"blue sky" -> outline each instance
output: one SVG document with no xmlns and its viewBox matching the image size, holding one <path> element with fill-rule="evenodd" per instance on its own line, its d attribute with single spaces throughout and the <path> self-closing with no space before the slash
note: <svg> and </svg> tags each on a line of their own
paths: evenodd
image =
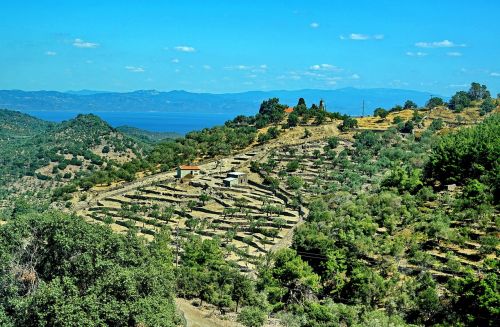
<svg viewBox="0 0 500 327">
<path fill-rule="evenodd" d="M 49 90 L 77 90 L 82 89 L 124 91 L 143 89 L 171 90 L 182 89 L 190 91 L 222 93 L 255 90 L 359 87 L 363 88 L 384 87 L 424 90 L 443 95 L 449 95 L 475 81 L 487 84 L 494 94 L 500 91 L 500 26 L 497 22 L 500 9 L 500 1 L 477 0 L 473 2 L 463 1 L 295 1 L 225 0 L 141 1 L 12 1 L 4 0 L 0 13 L 0 89 Z"/>
</svg>

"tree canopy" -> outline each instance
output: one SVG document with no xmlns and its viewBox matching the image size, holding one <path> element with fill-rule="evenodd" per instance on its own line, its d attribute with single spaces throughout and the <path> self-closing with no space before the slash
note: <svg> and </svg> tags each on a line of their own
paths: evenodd
<svg viewBox="0 0 500 327">
<path fill-rule="evenodd" d="M 30 212 L 16 216 L 7 224 L 0 226 L 0 317 L 1 325 L 10 324 L 20 326 L 65 326 L 84 325 L 95 326 L 112 325 L 116 326 L 147 325 L 176 326 L 178 320 L 175 314 L 172 259 L 168 244 L 168 235 L 161 235 L 152 243 L 147 245 L 132 233 L 121 235 L 114 233 L 107 227 L 89 224 L 80 218 L 55 212 L 37 213 Z"/>
</svg>

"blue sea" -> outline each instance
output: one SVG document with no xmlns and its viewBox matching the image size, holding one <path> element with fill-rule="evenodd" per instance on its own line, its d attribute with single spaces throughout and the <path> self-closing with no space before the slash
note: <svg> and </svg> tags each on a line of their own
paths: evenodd
<svg viewBox="0 0 500 327">
<path fill-rule="evenodd" d="M 184 134 L 188 132 L 218 125 L 223 125 L 226 121 L 234 118 L 238 114 L 230 113 L 221 113 L 211 114 L 207 113 L 173 112 L 160 112 L 156 111 L 146 112 L 117 112 L 108 111 L 104 112 L 92 112 L 107 122 L 114 127 L 126 125 L 135 127 L 150 131 L 169 132 L 175 132 L 180 134 Z M 22 112 L 47 121 L 59 122 L 71 119 L 77 116 L 80 112 L 64 111 L 41 111 L 23 110 Z"/>
</svg>

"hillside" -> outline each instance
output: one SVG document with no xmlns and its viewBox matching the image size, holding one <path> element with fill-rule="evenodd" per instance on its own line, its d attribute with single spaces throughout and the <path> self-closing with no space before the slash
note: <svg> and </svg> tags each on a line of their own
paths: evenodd
<svg viewBox="0 0 500 327">
<path fill-rule="evenodd" d="M 32 136 L 38 133 L 46 132 L 53 124 L 19 112 L 4 109 L 0 109 L 0 141 L 5 141 L 11 138 L 19 138 Z"/>
<path fill-rule="evenodd" d="M 341 121 L 333 119 L 318 125 L 315 119 L 306 120 L 294 127 L 286 127 L 287 116 L 280 122 L 277 135 L 263 142 L 256 141 L 231 154 L 200 160 L 201 175 L 179 180 L 172 171 L 152 175 L 123 186 L 95 190 L 97 195 L 75 205 L 77 212 L 89 221 L 107 225 L 120 234 L 130 230 L 149 240 L 166 228 L 172 232 L 172 249 L 180 257 L 182 277 L 178 282 L 178 296 L 210 302 L 222 312 L 228 310 L 206 293 L 206 288 L 188 284 L 208 267 L 190 261 L 201 252 L 205 256 L 218 256 L 255 280 L 257 290 L 266 291 L 269 311 L 284 320 L 283 308 L 289 311 L 286 322 L 305 320 L 319 324 L 334 321 L 341 325 L 352 319 L 361 323 L 381 319 L 403 326 L 407 323 L 425 325 L 464 318 L 463 304 L 480 307 L 482 317 L 494 315 L 494 305 L 486 305 L 474 296 L 462 296 L 462 289 L 473 289 L 482 297 L 481 283 L 494 288 L 499 248 L 498 203 L 498 185 L 494 174 L 500 136 L 498 112 L 487 116 L 486 122 L 478 125 L 486 116 L 479 115 L 479 104 L 456 113 L 446 108 L 396 110 L 383 117 L 357 117 L 358 127 L 340 131 Z M 431 162 L 440 159 L 442 164 L 458 155 L 480 161 L 484 172 L 452 180 L 442 179 Z M 232 170 L 248 174 L 248 184 L 228 188 L 222 181 Z M 209 287 L 223 291 L 224 283 L 214 277 Z M 274 126 L 267 126 L 257 130 L 256 135 L 267 135 Z M 210 273 L 218 277 L 219 270 L 212 266 Z M 221 246 L 217 252 L 203 246 Z M 379 312 L 379 307 L 387 310 L 385 315 Z M 473 155 L 476 143 L 480 152 Z M 347 317 L 344 310 L 349 310 L 353 316 Z M 477 321 L 492 322 L 479 317 Z M 318 310 L 327 314 L 318 316 Z M 474 138 L 466 142 L 463 137 Z M 211 310 L 207 303 L 204 310 Z"/>
<path fill-rule="evenodd" d="M 64 184 L 68 181 L 97 169 L 105 169 L 109 164 L 127 162 L 142 155 L 142 149 L 140 144 L 118 132 L 98 117 L 93 115 L 80 115 L 74 119 L 57 124 L 46 122 L 14 111 L 2 110 L 0 114 L 0 135 L 5 135 L 0 140 L 0 186 L 4 193 L 22 193 L 32 190 L 40 192 L 48 186 L 53 187 Z"/>
<path fill-rule="evenodd" d="M 115 129 L 125 135 L 143 142 L 153 143 L 168 139 L 174 139 L 182 137 L 180 134 L 173 132 L 157 132 L 144 130 L 136 127 L 128 126 L 119 126 Z"/>
<path fill-rule="evenodd" d="M 377 116 L 353 117 L 326 111 L 322 103 L 308 107 L 302 97 L 292 111 L 275 98 L 261 102 L 258 114 L 250 117 L 239 116 L 221 126 L 188 133 L 185 137 L 157 142 L 143 156 L 110 170 L 95 168 L 94 172 L 63 183 L 53 193 L 52 206 L 64 207 L 78 226 L 82 218 L 96 228 L 85 233 L 115 232 L 117 240 L 126 240 L 145 253 L 160 254 L 162 271 L 149 268 L 155 278 L 171 278 L 166 299 L 174 292 L 187 315 L 208 314 L 217 316 L 210 322 L 226 320 L 232 325 L 237 320 L 247 326 L 262 326 L 268 317 L 272 326 L 394 325 L 399 326 L 452 325 L 493 326 L 498 317 L 499 200 L 500 112 L 497 99 L 477 100 L 458 110 L 442 104 L 422 108 L 397 106 L 387 110 L 376 109 Z M 82 115 L 73 120 L 49 127 L 41 141 L 51 140 L 57 156 L 65 151 L 72 155 L 82 147 L 104 154 L 120 147 L 131 151 L 135 148 L 129 139 L 93 115 Z M 30 210 L 28 205 L 16 201 L 0 211 L 1 230 L 9 231 L 17 221 L 27 221 L 23 213 Z M 200 173 L 177 178 L 175 167 L 186 164 Z M 77 155 L 67 162 L 69 167 L 81 158 Z M 40 222 L 55 225 L 47 215 Z M 72 262 L 72 252 L 60 256 Z M 76 298 L 66 299 L 81 309 Z M 103 168 L 113 161 L 103 158 Z M 102 151 L 106 141 L 110 151 Z M 20 310 L 10 308 L 20 317 Z M 61 276 L 72 272 L 58 271 Z"/>
</svg>

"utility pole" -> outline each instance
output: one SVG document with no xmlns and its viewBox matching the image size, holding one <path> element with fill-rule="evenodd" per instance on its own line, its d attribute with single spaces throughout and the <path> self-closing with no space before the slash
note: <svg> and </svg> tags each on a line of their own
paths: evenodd
<svg viewBox="0 0 500 327">
<path fill-rule="evenodd" d="M 429 117 L 432 111 L 432 107 L 430 107 L 429 110 Z M 430 99 L 431 99 L 435 96 L 431 94 L 430 95 L 429 101 L 430 103 Z"/>
<path fill-rule="evenodd" d="M 364 117 L 365 113 L 365 101 L 363 98 L 362 107 L 362 117 Z"/>
<path fill-rule="evenodd" d="M 178 268 L 179 250 L 179 226 L 177 226 L 176 229 L 176 260 L 175 258 L 176 264 L 176 268 Z"/>
</svg>

